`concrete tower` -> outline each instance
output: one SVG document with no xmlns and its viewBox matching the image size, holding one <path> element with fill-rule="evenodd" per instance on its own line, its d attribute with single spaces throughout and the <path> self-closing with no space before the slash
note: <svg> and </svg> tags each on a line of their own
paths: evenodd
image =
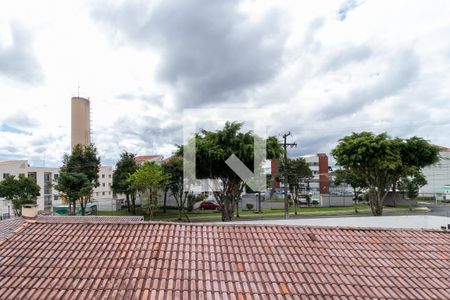
<svg viewBox="0 0 450 300">
<path fill-rule="evenodd" d="M 90 144 L 90 101 L 87 99 L 79 97 L 72 97 L 71 102 L 71 150 L 76 144 L 86 145 L 86 146 Z"/>
</svg>

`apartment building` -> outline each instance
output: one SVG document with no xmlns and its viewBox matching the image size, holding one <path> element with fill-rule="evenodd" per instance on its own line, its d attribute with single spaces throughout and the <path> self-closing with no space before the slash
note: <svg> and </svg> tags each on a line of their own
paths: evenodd
<svg viewBox="0 0 450 300">
<path fill-rule="evenodd" d="M 440 147 L 442 146 L 437 146 L 439 149 L 440 160 L 435 164 L 424 168 L 422 171 L 427 180 L 427 184 L 420 189 L 419 193 L 423 196 L 429 196 L 431 197 L 435 195 L 435 193 L 442 193 L 443 189 L 450 187 L 450 148 Z"/>
<path fill-rule="evenodd" d="M 52 186 L 59 175 L 59 168 L 41 167 L 36 167 L 30 166 L 27 160 L 12 160 L 8 161 L 0 161 L 0 181 L 8 175 L 20 176 L 21 175 L 33 178 L 40 187 L 40 195 L 37 200 L 38 210 L 43 211 L 51 211 L 53 206 L 62 204 L 59 193 Z M 93 203 L 106 203 L 110 206 L 113 198 L 112 185 L 112 175 L 113 171 L 111 166 L 101 166 L 99 173 L 99 181 L 100 185 L 94 189 L 92 196 Z M 0 198 L 0 216 L 12 214 L 12 208 L 10 202 Z"/>
<path fill-rule="evenodd" d="M 309 191 L 313 194 L 328 194 L 330 185 L 329 174 L 328 156 L 324 153 L 316 153 L 318 154 L 302 156 L 308 164 L 313 174 L 313 178 L 309 181 Z"/>
<path fill-rule="evenodd" d="M 0 180 L 3 180 L 7 175 L 20 176 L 25 176 L 33 178 L 40 187 L 40 195 L 37 200 L 38 210 L 50 210 L 53 205 L 60 204 L 59 193 L 52 187 L 52 183 L 58 178 L 59 170 L 58 168 L 41 167 L 33 167 L 29 165 L 27 160 L 12 160 L 8 161 L 0 161 Z M 0 206 L 0 215 L 8 214 L 8 213 L 12 214 L 12 209 L 10 203 L 2 198 Z"/>
</svg>

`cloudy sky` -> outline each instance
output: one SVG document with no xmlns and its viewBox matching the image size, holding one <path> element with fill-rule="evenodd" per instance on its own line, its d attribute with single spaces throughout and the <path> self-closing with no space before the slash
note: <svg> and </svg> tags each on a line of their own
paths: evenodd
<svg viewBox="0 0 450 300">
<path fill-rule="evenodd" d="M 35 165 L 59 165 L 62 154 L 70 149 L 70 97 L 79 94 L 91 98 L 93 139 L 105 163 L 114 163 L 121 151 L 126 150 L 139 154 L 155 154 L 170 155 L 174 144 L 182 142 L 182 113 L 185 108 L 257 108 L 270 112 L 264 118 L 269 133 L 275 136 L 289 130 L 300 147 L 291 151 L 291 155 L 330 151 L 339 138 L 353 131 L 369 130 L 404 137 L 419 135 L 437 144 L 450 146 L 450 1 L 388 0 L 260 1 L 212 1 L 208 0 L 158 1 L 28 1 L 16 0 L 0 5 L 0 159 L 28 159 Z"/>
</svg>

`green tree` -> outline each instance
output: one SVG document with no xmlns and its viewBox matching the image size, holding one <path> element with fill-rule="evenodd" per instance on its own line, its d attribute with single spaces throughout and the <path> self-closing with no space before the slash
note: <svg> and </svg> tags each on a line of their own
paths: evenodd
<svg viewBox="0 0 450 300">
<path fill-rule="evenodd" d="M 349 169 L 339 169 L 334 172 L 336 177 L 334 183 L 338 185 L 345 183 L 351 186 L 353 190 L 353 196 L 355 213 L 358 213 L 357 205 L 359 197 L 362 193 L 367 187 L 366 181 L 363 177 L 359 176 L 359 174 Z"/>
<path fill-rule="evenodd" d="M 85 175 L 92 186 L 90 195 L 81 196 L 78 200 L 80 204 L 82 215 L 85 215 L 85 209 L 87 204 L 91 199 L 91 195 L 94 188 L 99 186 L 99 170 L 101 161 L 99 156 L 98 156 L 96 147 L 92 144 L 88 146 L 84 146 L 79 144 L 74 147 L 70 155 L 65 154 L 63 160 L 63 165 L 60 170 L 60 174 L 63 173 L 69 173 L 73 176 L 74 173 L 80 173 Z M 64 187 L 59 185 L 60 189 Z"/>
<path fill-rule="evenodd" d="M 425 177 L 418 169 L 414 172 L 410 172 L 412 173 L 408 176 L 407 176 L 400 178 L 398 186 L 399 191 L 403 192 L 411 201 L 410 202 L 410 210 L 412 210 L 412 200 L 416 199 L 418 197 L 420 188 L 428 183 Z"/>
<path fill-rule="evenodd" d="M 301 182 L 312 177 L 312 172 L 308 164 L 304 158 L 298 158 L 296 159 L 288 159 L 287 163 L 288 179 L 287 180 L 291 194 L 293 194 L 295 198 L 294 199 L 295 214 L 297 215 L 298 198 Z M 284 174 L 285 165 L 283 161 L 280 166 L 280 174 Z"/>
<path fill-rule="evenodd" d="M 158 195 L 160 190 L 164 188 L 164 184 L 168 177 L 164 172 L 162 167 L 154 163 L 145 162 L 142 166 L 137 169 L 134 173 L 129 176 L 128 180 L 130 185 L 132 189 L 138 191 L 141 196 L 141 202 L 147 206 L 147 213 L 151 218 L 157 208 L 158 204 Z"/>
<path fill-rule="evenodd" d="M 222 130 L 213 131 L 201 130 L 195 137 L 195 143 L 196 177 L 202 179 L 215 179 L 220 182 L 220 186 L 215 188 L 214 195 L 221 208 L 222 217 L 222 221 L 230 221 L 234 213 L 234 209 L 238 203 L 241 194 L 245 185 L 243 181 L 225 162 L 232 154 L 236 155 L 247 168 L 254 172 L 262 172 L 262 165 L 254 171 L 254 160 L 262 161 L 266 158 L 254 157 L 254 138 L 261 139 L 250 131 L 246 132 L 241 132 L 243 123 L 233 122 L 227 122 Z M 269 137 L 266 142 L 267 150 L 267 159 L 275 158 L 279 158 L 283 150 L 275 137 Z M 177 155 L 182 156 L 184 148 L 180 147 Z"/>
<path fill-rule="evenodd" d="M 182 220 L 183 215 L 189 220 L 187 213 L 185 211 L 186 204 L 188 197 L 188 193 L 184 191 L 183 172 L 183 157 L 175 156 L 170 158 L 167 162 L 162 165 L 164 171 L 168 177 L 166 186 L 176 201 L 179 213 L 179 220 Z"/>
<path fill-rule="evenodd" d="M 120 156 L 120 160 L 116 163 L 116 167 L 113 176 L 113 183 L 112 188 L 114 192 L 120 194 L 124 194 L 126 198 L 127 210 L 132 212 L 134 215 L 136 207 L 135 203 L 136 195 L 135 191 L 132 189 L 128 180 L 129 176 L 135 172 L 139 168 L 135 160 L 135 154 L 124 151 Z"/>
<path fill-rule="evenodd" d="M 37 197 L 40 195 L 40 188 L 33 179 L 23 176 L 19 176 L 18 180 L 13 175 L 9 175 L 4 178 L 0 183 L 0 196 L 10 201 L 11 201 L 14 213 L 17 216 L 21 216 L 21 209 L 22 205 L 29 204 L 36 204 Z"/>
<path fill-rule="evenodd" d="M 92 182 L 90 182 L 88 178 L 85 174 L 78 172 L 61 172 L 58 177 L 55 187 L 61 193 L 63 198 L 69 205 L 69 215 L 76 215 L 76 206 L 77 202 L 81 199 L 86 198 L 91 195 L 93 188 Z"/>
<path fill-rule="evenodd" d="M 364 179 L 369 192 L 369 202 L 373 215 L 377 216 L 382 215 L 384 200 L 389 190 L 394 187 L 399 178 L 410 175 L 413 170 L 422 168 L 433 163 L 438 160 L 438 151 L 426 141 L 420 138 L 414 137 L 408 140 L 398 139 L 392 139 L 385 133 L 376 135 L 370 132 L 363 132 L 359 133 L 354 133 L 341 139 L 336 147 L 332 150 L 332 154 L 335 158 L 337 163 L 344 169 L 352 172 L 357 176 Z"/>
<path fill-rule="evenodd" d="M 422 138 L 413 136 L 415 137 L 403 140 L 398 138 L 392 141 L 398 148 L 402 161 L 401 165 L 392 173 L 393 177 L 393 184 L 392 189 L 395 193 L 400 178 L 420 176 L 421 169 L 427 166 L 438 162 L 439 158 L 439 150 L 436 146 L 432 145 Z M 419 183 L 422 180 L 418 179 Z"/>
</svg>

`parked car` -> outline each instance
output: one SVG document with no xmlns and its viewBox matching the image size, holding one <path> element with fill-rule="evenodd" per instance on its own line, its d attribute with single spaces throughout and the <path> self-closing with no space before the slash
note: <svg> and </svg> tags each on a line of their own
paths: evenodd
<svg viewBox="0 0 450 300">
<path fill-rule="evenodd" d="M 201 202 L 199 206 L 199 209 L 206 210 L 217 210 L 221 207 L 220 206 L 216 201 L 212 200 L 205 200 Z"/>
<path fill-rule="evenodd" d="M 302 196 L 299 196 L 297 199 L 297 204 L 304 205 L 308 204 L 307 203 L 307 201 L 306 197 Z"/>
</svg>

